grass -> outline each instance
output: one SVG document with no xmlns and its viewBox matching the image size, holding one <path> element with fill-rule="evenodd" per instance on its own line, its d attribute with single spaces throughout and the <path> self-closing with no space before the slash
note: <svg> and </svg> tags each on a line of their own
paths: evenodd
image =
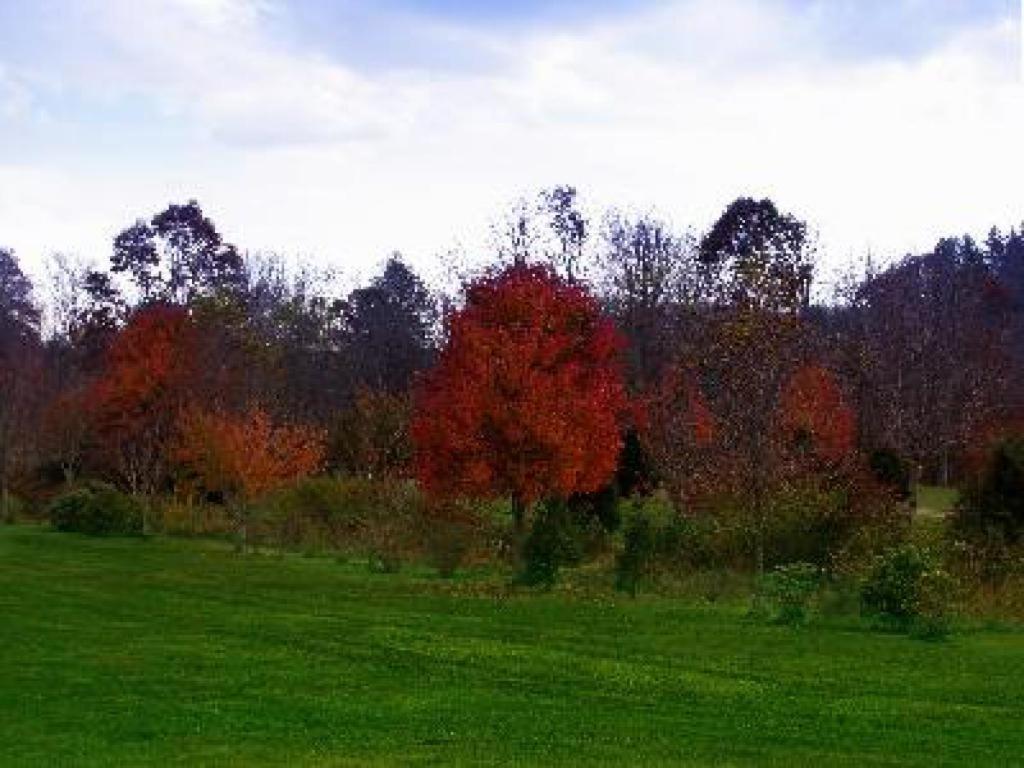
<svg viewBox="0 0 1024 768">
<path fill-rule="evenodd" d="M 957 489 L 949 487 L 921 485 L 917 490 L 917 511 L 919 515 L 930 517 L 945 517 L 953 510 L 958 500 L 959 495 Z"/>
<path fill-rule="evenodd" d="M 26 527 L 0 528 L 0 764 L 7 766 L 73 765 L 77 766 L 457 764 L 974 765 L 1013 765 L 1024 755 L 1024 632 L 1012 628 L 963 631 L 947 642 L 932 643 L 872 632 L 851 617 L 794 629 L 748 622 L 741 606 L 703 605 L 664 598 L 586 599 L 564 595 L 487 596 L 472 580 L 444 583 L 425 572 L 372 576 L 362 564 L 315 558 L 232 555 L 224 544 L 174 539 L 91 539 Z"/>
</svg>

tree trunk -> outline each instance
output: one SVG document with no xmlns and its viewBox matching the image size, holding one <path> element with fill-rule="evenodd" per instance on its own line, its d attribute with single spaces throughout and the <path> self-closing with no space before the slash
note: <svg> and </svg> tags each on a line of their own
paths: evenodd
<svg viewBox="0 0 1024 768">
<path fill-rule="evenodd" d="M 518 497 L 512 497 L 512 509 L 514 529 L 517 539 L 522 539 L 525 534 L 525 528 L 526 506 L 522 499 Z"/>
<path fill-rule="evenodd" d="M 763 577 L 765 570 L 765 551 L 766 529 L 766 518 L 760 498 L 755 498 L 755 505 L 756 535 L 756 544 L 755 561 L 756 573 L 759 580 Z"/>
<path fill-rule="evenodd" d="M 919 495 L 919 488 L 921 480 L 922 470 L 921 464 L 915 461 L 911 469 L 911 505 L 912 513 L 916 513 L 918 505 Z"/>
<path fill-rule="evenodd" d="M 151 498 L 150 494 L 146 493 L 140 495 L 142 515 L 142 534 L 144 537 L 149 535 L 150 531 L 150 527 L 149 523 Z"/>
<path fill-rule="evenodd" d="M 248 522 L 245 510 L 239 505 L 235 505 L 236 529 L 235 553 L 244 555 L 247 551 L 248 537 Z"/>
<path fill-rule="evenodd" d="M 0 523 L 12 523 L 13 521 L 10 510 L 10 497 L 8 485 L 5 478 L 0 481 Z"/>
<path fill-rule="evenodd" d="M 517 561 L 521 560 L 525 543 L 527 536 L 526 515 L 527 511 L 527 505 L 521 498 L 513 497 L 512 502 L 513 526 L 513 535 L 512 544 L 514 557 Z"/>
</svg>

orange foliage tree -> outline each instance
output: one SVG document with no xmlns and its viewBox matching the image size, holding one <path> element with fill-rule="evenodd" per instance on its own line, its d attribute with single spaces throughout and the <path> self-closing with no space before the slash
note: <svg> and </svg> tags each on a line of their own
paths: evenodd
<svg viewBox="0 0 1024 768">
<path fill-rule="evenodd" d="M 93 405 L 96 428 L 105 455 L 133 493 L 149 498 L 166 473 L 166 461 L 178 414 L 188 398 L 196 344 L 195 330 L 185 309 L 167 305 L 154 305 L 138 311 L 114 339 L 109 349 L 103 373 L 93 386 L 90 399 Z"/>
<path fill-rule="evenodd" d="M 231 510 L 237 529 L 239 550 L 244 551 L 246 544 L 251 502 L 294 480 L 315 473 L 321 468 L 325 453 L 325 436 L 320 430 L 304 426 L 276 424 L 263 409 L 255 407 L 240 415 L 212 412 L 192 407 L 183 411 L 178 422 L 178 434 L 174 455 L 176 462 L 194 477 L 205 491 L 221 494 Z"/>
<path fill-rule="evenodd" d="M 435 368 L 427 374 L 418 395 L 412 428 L 417 474 L 426 490 L 437 497 L 511 497 L 518 529 L 523 527 L 526 504 L 541 499 L 594 491 L 606 484 L 614 473 L 622 442 L 621 429 L 627 402 L 620 365 L 622 341 L 609 320 L 602 316 L 596 301 L 580 287 L 563 282 L 547 268 L 517 264 L 468 286 L 465 306 L 448 317 L 448 341 Z"/>
</svg>

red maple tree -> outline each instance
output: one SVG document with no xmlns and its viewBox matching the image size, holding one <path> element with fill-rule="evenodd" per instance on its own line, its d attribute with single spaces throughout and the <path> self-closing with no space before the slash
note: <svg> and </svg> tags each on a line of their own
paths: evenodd
<svg viewBox="0 0 1024 768">
<path fill-rule="evenodd" d="M 597 490 L 613 476 L 621 444 L 621 428 L 627 400 L 619 363 L 623 342 L 609 320 L 602 316 L 596 301 L 580 287 L 563 282 L 547 268 L 518 264 L 469 286 L 465 306 L 448 318 L 448 342 L 435 368 L 425 377 L 417 399 L 412 429 L 417 474 L 427 492 L 442 497 L 505 497 L 513 499 L 518 527 L 523 523 L 524 506 L 539 499 Z"/>
</svg>

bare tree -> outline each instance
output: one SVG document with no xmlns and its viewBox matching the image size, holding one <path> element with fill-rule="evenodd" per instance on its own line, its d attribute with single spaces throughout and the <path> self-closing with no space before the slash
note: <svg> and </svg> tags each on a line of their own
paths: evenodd
<svg viewBox="0 0 1024 768">
<path fill-rule="evenodd" d="M 634 385 L 641 388 L 655 382 L 677 346 L 679 322 L 696 297 L 696 273 L 695 246 L 692 236 L 674 233 L 664 222 L 649 215 L 632 218 L 613 211 L 606 217 L 603 234 L 604 246 L 599 262 L 598 286 L 603 297 L 629 339 L 630 368 Z"/>
</svg>

